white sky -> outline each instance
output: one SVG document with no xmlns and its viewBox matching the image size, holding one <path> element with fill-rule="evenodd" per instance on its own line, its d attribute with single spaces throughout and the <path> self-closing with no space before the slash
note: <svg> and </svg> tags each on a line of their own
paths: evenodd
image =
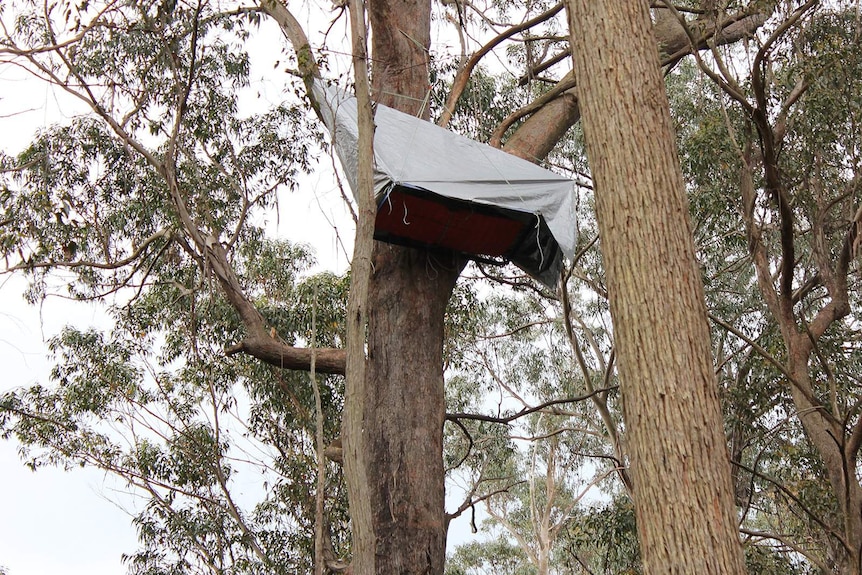
<svg viewBox="0 0 862 575">
<path fill-rule="evenodd" d="M 61 573 L 71 575 L 124 573 L 119 557 L 123 551 L 133 552 L 136 539 L 129 515 L 105 498 L 110 491 L 102 473 L 89 469 L 77 469 L 71 472 L 49 467 L 34 473 L 22 465 L 17 453 L 18 445 L 13 441 L 0 441 L 0 553 L 0 566 L 5 567 L 10 575 L 45 575 Z M 69 322 L 84 327 L 98 323 L 101 316 L 94 307 L 51 299 L 40 309 L 26 304 L 21 295 L 27 285 L 19 276 L 1 276 L 0 281 L 0 362 L 6 375 L 0 382 L 0 392 L 37 383 L 47 384 L 49 367 L 45 341 Z M 69 117 L 79 111 L 68 103 L 60 104 L 52 91 L 29 80 L 19 69 L 0 66 L 0 148 L 7 152 L 15 152 L 25 145 L 34 131 L 54 121 Z"/>
</svg>

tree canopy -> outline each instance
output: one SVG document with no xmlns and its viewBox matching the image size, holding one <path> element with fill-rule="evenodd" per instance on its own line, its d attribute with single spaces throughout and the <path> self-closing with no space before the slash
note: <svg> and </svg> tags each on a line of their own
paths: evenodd
<svg viewBox="0 0 862 575">
<path fill-rule="evenodd" d="M 17 69 L 86 111 L 35 127 L 26 147 L 0 151 L 0 240 L 5 272 L 26 278 L 28 304 L 58 297 L 100 304 L 111 320 L 104 327 L 69 326 L 46 340 L 50 377 L 26 388 L 21 381 L 0 393 L 0 434 L 18 444 L 27 466 L 91 466 L 119 476 L 144 502 L 134 520 L 140 547 L 120 550 L 130 574 L 345 572 L 351 561 L 351 526 L 343 468 L 344 371 L 352 274 L 316 265 L 313 246 L 274 235 L 269 222 L 289 197 L 333 196 L 357 212 L 347 184 L 319 184 L 333 172 L 328 140 L 305 90 L 310 74 L 352 85 L 347 4 L 304 6 L 300 14 L 278 1 L 12 1 L 1 5 L 0 69 Z M 862 569 L 862 486 L 856 473 L 862 437 L 860 406 L 859 235 L 862 218 L 862 23 L 856 1 L 654 2 L 652 16 L 693 228 L 693 239 L 711 328 L 712 364 L 717 378 L 740 540 L 751 573 L 857 573 Z M 506 267 L 460 257 L 434 253 L 413 263 L 429 282 L 455 283 L 440 325 L 445 390 L 442 459 L 448 497 L 443 520 L 469 516 L 480 537 L 449 552 L 447 573 L 640 573 L 643 569 L 632 502 L 631 447 L 619 389 L 618 356 L 595 208 L 595 192 L 584 141 L 565 4 L 443 1 L 427 8 L 432 41 L 418 110 L 441 125 L 549 167 L 577 181 L 577 250 L 555 293 Z M 286 35 L 284 44 L 251 48 L 254 38 L 276 27 Z M 390 300 L 406 307 L 421 305 L 422 297 L 396 291 Z M 372 45 L 385 39 L 371 5 Z M 373 69 L 372 99 L 395 98 L 374 87 L 384 73 Z M 393 426 L 409 429 L 416 421 L 393 414 Z M 388 269 L 374 258 L 370 270 Z"/>
</svg>

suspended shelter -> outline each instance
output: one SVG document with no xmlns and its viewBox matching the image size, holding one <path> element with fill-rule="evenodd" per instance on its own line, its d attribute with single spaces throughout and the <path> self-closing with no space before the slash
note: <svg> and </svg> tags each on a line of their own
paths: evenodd
<svg viewBox="0 0 862 575">
<path fill-rule="evenodd" d="M 472 140 L 430 123 L 378 104 L 375 111 L 374 160 L 374 182 L 377 207 L 374 239 L 397 244 L 430 248 L 441 247 L 454 250 L 480 261 L 510 261 L 552 289 L 556 284 L 564 256 L 572 258 L 574 250 L 574 185 L 572 181 L 493 147 Z M 345 91 L 316 82 L 314 92 L 350 185 L 356 191 L 358 127 L 356 99 Z"/>
</svg>

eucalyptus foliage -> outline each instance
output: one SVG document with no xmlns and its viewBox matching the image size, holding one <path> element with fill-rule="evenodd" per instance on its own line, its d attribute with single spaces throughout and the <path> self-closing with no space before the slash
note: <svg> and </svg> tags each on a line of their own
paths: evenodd
<svg viewBox="0 0 862 575">
<path fill-rule="evenodd" d="M 806 571 L 806 560 L 822 569 L 840 564 L 845 553 L 839 542 L 843 527 L 838 494 L 829 492 L 823 453 L 810 441 L 790 392 L 791 384 L 781 366 L 792 365 L 779 321 L 759 292 L 744 214 L 751 209 L 774 274 L 779 269 L 788 221 L 771 197 L 770 184 L 764 180 L 757 132 L 749 111 L 690 62 L 679 66 L 669 77 L 681 153 L 689 187 L 697 240 L 711 313 L 736 331 L 715 323 L 715 358 L 726 411 L 726 423 L 743 531 L 749 544 L 746 555 L 753 572 Z M 763 102 L 780 142 L 776 166 L 791 202 L 794 261 L 794 315 L 804 331 L 835 294 L 822 274 L 824 269 L 833 269 L 858 218 L 860 196 L 860 154 L 859 127 L 861 98 L 858 13 L 844 2 L 805 14 L 803 22 L 780 35 L 760 66 Z M 833 324 L 815 343 L 816 350 L 808 367 L 815 397 L 821 408 L 842 418 L 848 434 L 858 419 L 859 377 L 859 289 L 857 261 L 846 276 L 851 312 Z M 744 160 L 753 166 L 755 204 L 747 207 L 741 195 Z M 737 86 L 752 102 L 757 92 L 750 76 Z M 737 52 L 724 55 L 727 59 L 747 57 Z"/>
</svg>

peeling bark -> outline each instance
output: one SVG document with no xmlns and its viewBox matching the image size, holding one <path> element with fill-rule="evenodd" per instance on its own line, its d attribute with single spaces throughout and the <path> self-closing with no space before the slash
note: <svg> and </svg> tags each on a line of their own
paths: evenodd
<svg viewBox="0 0 862 575">
<path fill-rule="evenodd" d="M 376 549 L 377 537 L 373 517 L 379 503 L 372 495 L 371 482 L 376 469 L 366 462 L 375 455 L 368 449 L 368 436 L 376 430 L 367 425 L 366 413 L 375 403 L 367 395 L 367 378 L 366 336 L 371 307 L 369 294 L 372 272 L 373 237 L 376 207 L 374 197 L 374 156 L 373 151 L 374 127 L 368 70 L 366 8 L 365 0 L 349 0 L 358 127 L 357 156 L 357 212 L 358 216 L 353 257 L 351 264 L 351 279 L 347 313 L 347 366 L 345 388 L 345 401 L 342 424 L 344 478 L 347 485 L 352 530 L 352 572 L 356 574 L 378 573 L 378 562 L 385 566 L 386 558 L 377 556 Z"/>
</svg>

